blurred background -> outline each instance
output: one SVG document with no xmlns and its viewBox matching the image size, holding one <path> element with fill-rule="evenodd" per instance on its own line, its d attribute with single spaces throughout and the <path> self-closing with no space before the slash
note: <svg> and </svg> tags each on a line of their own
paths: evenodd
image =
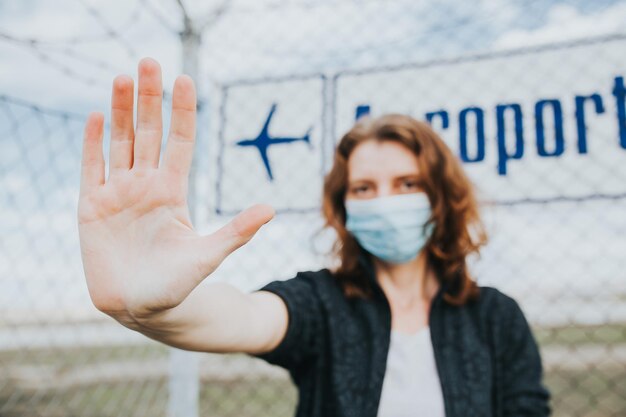
<svg viewBox="0 0 626 417">
<path fill-rule="evenodd" d="M 334 262 L 325 255 L 334 236 L 321 228 L 319 209 L 323 176 L 330 166 L 334 144 L 360 115 L 402 112 L 430 122 L 461 160 L 477 188 L 491 239 L 480 258 L 471 261 L 478 284 L 495 286 L 520 302 L 539 343 L 555 416 L 626 416 L 626 99 L 626 1 L 605 0 L 388 0 L 179 0 L 0 0 L 0 416 L 292 416 L 298 394 L 284 371 L 247 356 L 189 353 L 167 348 L 121 326 L 91 306 L 80 261 L 76 221 L 82 129 L 88 111 L 104 111 L 108 120 L 112 77 L 122 72 L 136 77 L 138 59 L 148 55 L 160 61 L 164 73 L 166 132 L 173 79 L 182 71 L 195 78 L 199 91 L 199 130 L 190 201 L 195 227 L 205 234 L 217 228 L 240 210 L 258 201 L 272 204 L 279 214 L 247 245 L 228 258 L 210 279 L 227 281 L 248 292 L 274 279 L 288 279 L 298 271 L 327 267 Z M 285 143 L 269 143 L 265 160 L 260 142 L 289 137 Z M 251 147 L 241 141 L 259 138 Z"/>
</svg>

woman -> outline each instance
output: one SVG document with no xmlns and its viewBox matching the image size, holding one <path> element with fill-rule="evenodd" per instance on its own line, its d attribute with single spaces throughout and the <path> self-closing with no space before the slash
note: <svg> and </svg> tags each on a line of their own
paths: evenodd
<svg viewBox="0 0 626 417">
<path fill-rule="evenodd" d="M 157 62 L 145 58 L 139 65 L 137 127 L 133 129 L 133 80 L 120 75 L 113 85 L 109 176 L 105 182 L 102 148 L 103 115 L 90 114 L 85 131 L 78 217 L 82 257 L 90 295 L 96 307 L 128 327 L 174 347 L 205 352 L 246 352 L 288 369 L 300 392 L 297 416 L 543 416 L 549 414 L 548 393 L 541 383 L 541 359 L 528 325 L 515 301 L 492 288 L 478 288 L 469 275 L 465 259 L 485 241 L 470 184 L 453 155 L 429 127 L 406 116 L 393 115 L 359 123 L 340 140 L 333 167 L 325 181 L 323 210 L 328 225 L 337 232 L 336 253 L 340 261 L 337 269 L 301 273 L 288 281 L 275 281 L 248 295 L 225 283 L 198 285 L 232 252 L 247 242 L 275 214 L 269 205 L 252 206 L 210 236 L 198 236 L 193 230 L 185 201 L 195 133 L 195 89 L 189 77 L 179 76 L 174 86 L 171 128 L 163 158 L 159 165 L 161 134 L 161 74 Z"/>
</svg>

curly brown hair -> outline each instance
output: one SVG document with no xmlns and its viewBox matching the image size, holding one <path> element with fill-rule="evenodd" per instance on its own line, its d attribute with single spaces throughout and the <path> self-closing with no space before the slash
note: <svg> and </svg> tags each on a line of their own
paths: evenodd
<svg viewBox="0 0 626 417">
<path fill-rule="evenodd" d="M 333 165 L 324 182 L 322 210 L 325 220 L 325 227 L 333 228 L 337 235 L 332 251 L 339 261 L 333 272 L 348 297 L 369 297 L 372 293 L 371 285 L 358 259 L 363 250 L 352 235 L 345 228 L 346 212 L 344 203 L 348 185 L 348 160 L 355 147 L 368 140 L 394 141 L 404 145 L 416 155 L 420 174 L 420 187 L 428 196 L 432 209 L 431 219 L 434 229 L 425 247 L 427 263 L 433 270 L 440 284 L 445 287 L 444 300 L 453 305 L 461 305 L 478 296 L 479 289 L 468 270 L 467 257 L 472 254 L 479 255 L 479 248 L 486 243 L 487 238 L 479 213 L 473 187 L 463 170 L 460 163 L 443 141 L 427 124 L 405 115 L 391 114 L 375 118 L 364 117 L 359 120 L 352 129 L 343 136 L 336 148 Z"/>
</svg>

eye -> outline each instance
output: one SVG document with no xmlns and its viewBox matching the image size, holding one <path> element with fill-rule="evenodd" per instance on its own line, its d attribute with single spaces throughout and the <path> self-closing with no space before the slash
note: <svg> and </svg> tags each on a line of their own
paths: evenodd
<svg viewBox="0 0 626 417">
<path fill-rule="evenodd" d="M 374 194 L 375 188 L 372 184 L 366 183 L 357 183 L 350 186 L 347 193 L 357 198 L 369 198 Z"/>
<path fill-rule="evenodd" d="M 412 179 L 402 180 L 402 186 L 401 184 L 402 189 L 406 190 L 415 191 L 419 189 L 419 182 L 416 180 Z"/>
<path fill-rule="evenodd" d="M 352 192 L 357 195 L 360 194 L 364 193 L 369 190 L 369 186 L 367 185 L 359 185 L 361 186 L 353 187 Z"/>
</svg>

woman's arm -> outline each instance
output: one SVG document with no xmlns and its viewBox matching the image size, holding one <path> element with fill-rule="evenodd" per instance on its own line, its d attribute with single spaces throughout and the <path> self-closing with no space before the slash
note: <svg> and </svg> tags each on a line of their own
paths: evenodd
<svg viewBox="0 0 626 417">
<path fill-rule="evenodd" d="M 267 353 L 273 350 L 284 337 L 287 329 L 288 316 L 285 304 L 280 297 L 270 292 L 260 291 L 249 294 L 243 292 L 227 283 L 208 283 L 195 288 L 179 306 L 135 320 L 128 326 L 156 340 L 181 349 L 208 352 L 241 352 L 253 354 Z"/>
<path fill-rule="evenodd" d="M 86 123 L 83 150 L 78 218 L 81 253 L 89 292 L 95 306 L 124 325 L 170 345 L 192 350 L 258 352 L 273 349 L 285 335 L 288 311 L 279 296 L 265 292 L 247 295 L 226 284 L 199 285 L 228 255 L 251 239 L 261 226 L 272 219 L 275 211 L 267 205 L 256 205 L 240 213 L 228 224 L 210 235 L 200 236 L 193 229 L 187 204 L 188 179 L 194 145 L 196 126 L 196 96 L 193 81 L 185 75 L 177 79 L 173 89 L 171 127 L 163 157 L 159 162 L 162 133 L 162 91 L 160 66 L 154 60 L 144 59 L 139 64 L 136 129 L 133 120 L 134 98 L 133 79 L 122 75 L 113 82 L 109 174 L 105 181 L 105 163 L 103 153 L 103 116 L 98 113 L 91 114 Z"/>
</svg>

